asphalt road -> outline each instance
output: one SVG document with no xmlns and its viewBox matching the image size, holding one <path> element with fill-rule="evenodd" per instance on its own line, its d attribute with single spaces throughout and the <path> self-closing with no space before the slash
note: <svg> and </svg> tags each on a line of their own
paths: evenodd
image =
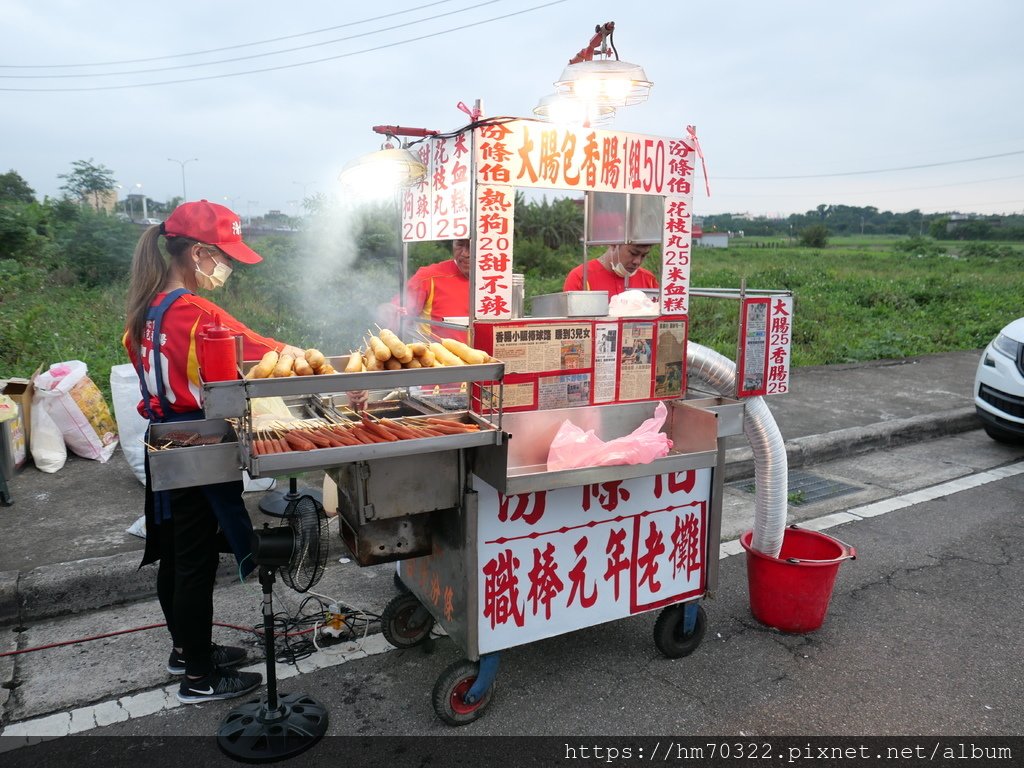
<svg viewBox="0 0 1024 768">
<path fill-rule="evenodd" d="M 706 603 L 709 620 L 705 641 L 691 657 L 674 661 L 662 657 L 651 642 L 655 612 L 504 651 L 493 700 L 482 719 L 455 731 L 436 719 L 430 703 L 431 689 L 444 668 L 462 655 L 447 638 L 435 640 L 430 648 L 388 652 L 288 680 L 282 691 L 300 689 L 329 708 L 331 736 L 403 735 L 414 736 L 616 735 L 649 736 L 680 734 L 770 739 L 777 735 L 1021 735 L 1024 718 L 1024 638 L 1020 632 L 1021 596 L 1024 592 L 1024 518 L 1020 510 L 1024 473 L 830 530 L 831 534 L 856 546 L 859 558 L 840 567 L 826 623 L 818 632 L 790 636 L 760 625 L 750 616 L 743 557 L 729 557 L 722 562 L 722 588 L 716 599 Z M 211 735 L 236 702 L 226 701 L 199 707 L 181 707 L 87 732 L 99 736 L 143 736 L 151 739 Z M 19 761 L 48 753 L 45 745 L 8 752 Z M 336 739 L 325 741 L 311 751 L 338 749 Z"/>
</svg>

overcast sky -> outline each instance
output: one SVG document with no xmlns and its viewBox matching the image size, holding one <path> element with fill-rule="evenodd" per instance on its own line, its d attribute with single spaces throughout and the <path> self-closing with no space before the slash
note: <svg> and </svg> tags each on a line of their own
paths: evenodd
<svg viewBox="0 0 1024 768">
<path fill-rule="evenodd" d="M 1024 212 L 1024 4 L 1018 0 L 862 0 L 858 2 L 731 0 L 395 0 L 385 3 L 315 0 L 146 3 L 123 0 L 0 0 L 0 171 L 17 170 L 40 196 L 55 196 L 73 161 L 89 159 L 112 170 L 124 192 L 140 188 L 157 201 L 181 194 L 184 162 L 188 199 L 205 197 L 254 216 L 269 209 L 299 213 L 302 196 L 335 191 L 337 174 L 346 161 L 381 146 L 370 126 L 387 123 L 448 130 L 469 122 L 455 105 L 482 99 L 485 116 L 527 116 L 600 22 L 615 21 L 619 58 L 643 66 L 654 86 L 648 103 L 620 110 L 611 128 L 670 137 L 684 136 L 686 124 L 695 124 L 706 156 L 712 196 L 697 185 L 695 213 L 790 214 L 830 203 L 902 211 Z"/>
</svg>

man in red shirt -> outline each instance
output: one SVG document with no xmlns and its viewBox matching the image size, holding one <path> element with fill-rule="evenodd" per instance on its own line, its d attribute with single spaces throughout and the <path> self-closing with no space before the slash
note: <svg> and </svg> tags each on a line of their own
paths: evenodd
<svg viewBox="0 0 1024 768">
<path fill-rule="evenodd" d="M 586 285 L 583 279 L 583 265 L 578 266 L 569 272 L 563 284 L 563 291 L 595 290 L 606 291 L 610 298 L 628 289 L 658 288 L 658 281 L 652 273 L 641 266 L 643 261 L 651 250 L 651 246 L 646 244 L 619 244 L 609 246 L 601 256 L 591 260 L 587 264 Z"/>
<path fill-rule="evenodd" d="M 440 337 L 456 339 L 463 342 L 467 341 L 467 331 L 435 325 L 446 317 L 468 318 L 469 312 L 469 300 L 470 288 L 468 276 L 470 268 L 470 250 L 469 239 L 453 240 L 453 259 L 421 267 L 408 282 L 406 289 L 407 304 L 404 314 L 421 318 L 420 331 L 428 338 Z M 395 324 L 399 316 L 399 303 L 397 295 L 390 304 L 382 305 L 379 312 L 381 324 Z"/>
</svg>

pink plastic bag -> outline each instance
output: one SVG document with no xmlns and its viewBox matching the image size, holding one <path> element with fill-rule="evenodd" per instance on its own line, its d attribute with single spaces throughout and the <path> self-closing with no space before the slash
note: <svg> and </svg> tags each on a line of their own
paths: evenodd
<svg viewBox="0 0 1024 768">
<path fill-rule="evenodd" d="M 555 436 L 549 450 L 547 465 L 549 471 L 597 466 L 644 464 L 667 455 L 672 446 L 672 441 L 660 430 L 667 417 L 667 407 L 659 401 L 653 416 L 628 435 L 606 442 L 597 437 L 593 430 L 583 430 L 568 420 L 564 421 Z"/>
</svg>

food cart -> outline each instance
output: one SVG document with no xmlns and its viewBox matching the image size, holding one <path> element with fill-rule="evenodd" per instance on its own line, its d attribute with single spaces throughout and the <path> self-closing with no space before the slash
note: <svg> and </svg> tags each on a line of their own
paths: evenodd
<svg viewBox="0 0 1024 768">
<path fill-rule="evenodd" d="M 447 502 L 458 501 L 452 514 L 433 514 L 431 553 L 399 560 L 398 573 L 408 592 L 393 599 L 381 617 L 386 638 L 401 648 L 423 641 L 436 621 L 467 655 L 440 676 L 432 694 L 435 711 L 446 724 L 461 724 L 478 718 L 489 702 L 500 650 L 660 608 L 654 632 L 656 646 L 669 657 L 686 656 L 700 644 L 707 623 L 701 600 L 716 587 L 725 437 L 742 432 L 743 404 L 723 397 L 687 396 L 686 356 L 692 178 L 695 149 L 692 141 L 502 118 L 422 140 L 415 146 L 427 170 L 426 181 L 404 193 L 403 239 L 411 241 L 470 235 L 473 245 L 469 328 L 473 344 L 503 363 L 499 441 L 464 451 L 446 485 Z M 585 291 L 535 297 L 532 316 L 519 317 L 514 310 L 514 205 L 517 186 L 585 192 L 586 245 L 625 242 L 659 242 L 662 247 L 661 290 L 643 316 L 608 317 L 608 296 Z M 653 416 L 659 403 L 667 405 L 666 431 L 674 445 L 668 455 L 648 463 L 548 470 L 549 446 L 566 420 L 607 440 L 627 435 Z M 399 486 L 368 468 L 332 471 L 341 489 L 342 515 L 348 500 L 374 508 L 415 509 L 393 497 Z"/>
<path fill-rule="evenodd" d="M 666 657 L 683 657 L 699 646 L 708 622 L 701 602 L 717 589 L 725 438 L 743 433 L 743 401 L 689 390 L 686 376 L 695 136 L 671 138 L 513 118 L 481 119 L 450 133 L 423 132 L 411 148 L 427 171 L 423 181 L 405 191 L 402 204 L 402 241 L 471 239 L 470 317 L 452 320 L 492 362 L 473 365 L 207 383 L 203 431 L 224 431 L 228 442 L 185 449 L 199 454 L 187 470 L 193 481 L 216 482 L 217 450 L 258 478 L 321 469 L 337 484 L 341 537 L 360 566 L 397 562 L 396 583 L 403 589 L 382 612 L 382 633 L 399 648 L 426 641 L 436 623 L 466 655 L 438 676 L 432 706 L 443 721 L 454 726 L 480 718 L 491 700 L 501 650 L 657 609 L 654 644 Z M 607 300 L 582 292 L 549 295 L 534 302 L 533 313 L 522 317 L 513 268 L 515 191 L 521 187 L 566 190 L 586 195 L 584 248 L 604 243 L 657 242 L 661 247 L 660 289 L 642 314 L 609 316 Z M 450 420 L 467 426 L 465 433 L 267 455 L 256 452 L 252 402 L 261 397 L 283 396 L 293 413 L 334 422 L 353 418 L 343 393 L 371 389 L 371 415 Z M 628 435 L 663 410 L 671 451 L 651 462 L 548 469 L 551 441 L 567 421 L 607 442 Z M 770 311 L 791 312 L 791 304 L 763 307 L 758 296 L 745 316 L 754 332 L 740 351 L 764 362 L 759 379 L 753 363 L 742 377 L 744 394 L 762 393 L 788 378 L 788 338 L 781 371 L 768 371 Z M 155 454 L 150 459 L 154 478 L 171 475 Z"/>
</svg>

